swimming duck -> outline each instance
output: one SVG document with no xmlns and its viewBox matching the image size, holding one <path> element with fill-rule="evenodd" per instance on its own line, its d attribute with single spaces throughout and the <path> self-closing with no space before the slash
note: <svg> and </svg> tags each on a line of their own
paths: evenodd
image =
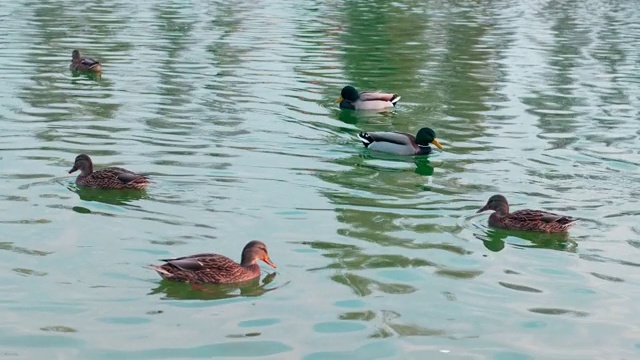
<svg viewBox="0 0 640 360">
<path fill-rule="evenodd" d="M 101 72 L 102 68 L 100 63 L 94 59 L 81 57 L 80 51 L 76 49 L 72 51 L 72 60 L 70 65 L 70 69 L 76 71 L 82 71 Z"/>
<path fill-rule="evenodd" d="M 74 164 L 69 173 L 80 170 L 81 172 L 76 179 L 76 184 L 93 188 L 110 189 L 143 189 L 150 185 L 149 180 L 144 176 L 122 168 L 116 167 L 108 167 L 97 171 L 93 171 L 93 165 L 89 156 L 85 154 L 80 154 L 75 159 Z"/>
<path fill-rule="evenodd" d="M 435 131 L 430 128 L 426 127 L 420 129 L 416 136 L 402 132 L 362 132 L 358 134 L 358 137 L 365 147 L 372 150 L 400 155 L 425 155 L 431 153 L 432 150 L 429 144 L 433 144 L 441 150 L 443 147 L 436 138 Z"/>
<path fill-rule="evenodd" d="M 341 91 L 341 96 L 335 101 L 340 103 L 339 108 L 357 110 L 377 110 L 394 107 L 401 97 L 396 94 L 392 94 L 379 92 L 365 92 L 359 93 L 353 86 L 345 86 Z"/>
<path fill-rule="evenodd" d="M 478 210 L 477 213 L 489 210 L 495 211 L 489 217 L 489 226 L 511 230 L 535 231 L 549 233 L 559 233 L 567 231 L 578 219 L 570 217 L 540 210 L 523 209 L 510 213 L 507 199 L 500 194 L 491 196 L 485 206 Z"/>
<path fill-rule="evenodd" d="M 276 265 L 271 261 L 265 244 L 259 241 L 251 241 L 245 245 L 243 249 L 240 264 L 223 255 L 209 253 L 205 253 L 170 259 L 161 259 L 166 263 L 162 265 L 151 265 L 151 268 L 155 270 L 163 279 L 174 281 L 192 283 L 212 283 L 221 284 L 242 282 L 253 279 L 260 276 L 261 271 L 257 261 L 260 259 L 275 269 Z"/>
</svg>

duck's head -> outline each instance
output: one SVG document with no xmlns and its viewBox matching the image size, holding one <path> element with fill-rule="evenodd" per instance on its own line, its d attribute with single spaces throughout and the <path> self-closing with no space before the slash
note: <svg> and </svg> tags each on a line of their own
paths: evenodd
<svg viewBox="0 0 640 360">
<path fill-rule="evenodd" d="M 508 200 L 502 195 L 498 194 L 490 197 L 486 204 L 482 208 L 477 211 L 477 214 L 488 210 L 492 210 L 501 213 L 508 214 L 509 210 Z"/>
<path fill-rule="evenodd" d="M 76 60 L 80 59 L 81 55 L 80 57 L 80 51 L 76 49 L 72 51 L 72 59 L 75 60 Z"/>
<path fill-rule="evenodd" d="M 250 241 L 244 248 L 242 253 L 241 264 L 245 266 L 251 265 L 255 264 L 258 260 L 262 260 L 271 267 L 276 268 L 276 264 L 272 263 L 268 254 L 267 248 L 265 244 L 259 241 Z"/>
<path fill-rule="evenodd" d="M 342 100 L 347 100 L 352 102 L 357 101 L 359 97 L 359 93 L 354 87 L 349 85 L 350 86 L 345 86 L 341 91 L 341 96 L 334 102 L 338 103 L 344 101 Z"/>
<path fill-rule="evenodd" d="M 84 154 L 79 154 L 75 159 L 73 167 L 69 171 L 69 173 L 72 173 L 78 170 L 82 171 L 81 172 L 81 175 L 85 175 L 89 174 L 93 171 L 93 167 L 92 162 L 88 155 Z"/>
<path fill-rule="evenodd" d="M 443 147 L 436 138 L 435 132 L 432 128 L 424 127 L 426 128 L 421 128 L 418 132 L 416 136 L 416 144 L 423 146 L 428 146 L 429 144 L 433 144 L 440 149 L 443 149 Z"/>
</svg>

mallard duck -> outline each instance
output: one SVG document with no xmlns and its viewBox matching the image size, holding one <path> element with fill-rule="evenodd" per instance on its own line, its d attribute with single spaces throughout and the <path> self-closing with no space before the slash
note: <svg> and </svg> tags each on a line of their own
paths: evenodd
<svg viewBox="0 0 640 360">
<path fill-rule="evenodd" d="M 161 259 L 166 263 L 162 265 L 151 265 L 151 268 L 155 270 L 163 279 L 174 281 L 192 283 L 215 283 L 220 284 L 241 282 L 253 279 L 260 276 L 261 271 L 257 261 L 260 259 L 275 269 L 276 265 L 271 261 L 265 244 L 259 241 L 252 241 L 246 244 L 242 252 L 241 261 L 239 264 L 227 257 L 222 255 L 211 253 L 205 253 L 170 259 Z"/>
<path fill-rule="evenodd" d="M 94 59 L 81 57 L 80 51 L 76 49 L 72 51 L 72 60 L 70 65 L 70 69 L 76 71 L 82 71 L 101 72 L 102 68 L 100 63 Z"/>
<path fill-rule="evenodd" d="M 578 219 L 545 211 L 525 209 L 509 213 L 509 205 L 507 199 L 501 195 L 494 195 L 490 197 L 485 206 L 478 210 L 477 213 L 489 210 L 495 211 L 489 217 L 489 226 L 511 230 L 535 231 L 549 233 L 559 233 L 567 231 Z"/>
<path fill-rule="evenodd" d="M 108 167 L 97 171 L 93 171 L 93 165 L 89 156 L 85 154 L 80 154 L 75 159 L 74 165 L 69 172 L 70 173 L 80 170 L 81 172 L 76 179 L 76 184 L 83 186 L 94 188 L 109 189 L 143 189 L 150 185 L 149 180 L 144 176 L 122 168 L 116 167 Z"/>
<path fill-rule="evenodd" d="M 399 132 L 362 132 L 358 134 L 358 137 L 365 147 L 373 150 L 400 155 L 425 155 L 431 153 L 432 150 L 429 144 L 433 144 L 441 150 L 443 147 L 436 138 L 435 131 L 430 128 L 426 127 L 420 129 L 416 136 L 407 133 Z"/>
<path fill-rule="evenodd" d="M 379 92 L 365 92 L 359 93 L 353 86 L 345 86 L 341 91 L 341 95 L 335 102 L 340 103 L 339 108 L 357 110 L 379 110 L 392 107 L 402 98 L 399 95 Z"/>
</svg>

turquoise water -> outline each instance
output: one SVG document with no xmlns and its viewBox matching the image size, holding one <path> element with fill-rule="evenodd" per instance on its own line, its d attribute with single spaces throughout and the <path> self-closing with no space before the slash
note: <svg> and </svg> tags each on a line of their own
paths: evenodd
<svg viewBox="0 0 640 360">
<path fill-rule="evenodd" d="M 470 1 L 226 2 L 34 2 L 19 0 L 0 6 L 0 125 L 0 284 L 3 295 L 0 308 L 0 358 L 113 359 L 269 358 L 274 359 L 632 359 L 640 356 L 639 275 L 640 229 L 637 203 L 640 175 L 638 8 L 633 2 Z M 265 266 L 263 279 L 242 286 L 198 287 L 163 282 L 145 266 L 167 257 L 214 251 L 238 259 L 245 243 L 256 238 L 267 244 L 278 271 Z M 474 214 L 494 192 L 505 194 L 515 208 L 542 208 L 582 218 L 567 237 L 496 231 L 486 227 L 487 214 Z M 155 185 L 143 193 L 79 190 L 68 172 L 77 153 L 91 155 L 97 167 L 115 165 L 149 174 Z M 424 158 L 386 156 L 366 151 L 354 137 L 360 130 L 415 132 L 424 125 L 434 128 L 446 150 Z M 400 93 L 402 100 L 393 112 L 367 114 L 339 111 L 334 101 L 345 84 Z M 74 76 L 67 68 L 74 47 L 104 63 L 102 77 Z"/>
</svg>

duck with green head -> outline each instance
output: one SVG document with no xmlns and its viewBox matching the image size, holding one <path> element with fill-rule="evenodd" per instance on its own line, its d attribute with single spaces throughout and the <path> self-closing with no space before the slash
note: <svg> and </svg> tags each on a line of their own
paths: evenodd
<svg viewBox="0 0 640 360">
<path fill-rule="evenodd" d="M 486 204 L 476 212 L 479 213 L 489 210 L 495 211 L 489 217 L 488 224 L 493 227 L 511 230 L 534 231 L 548 233 L 559 233 L 566 232 L 578 219 L 541 210 L 525 209 L 509 212 L 509 205 L 507 199 L 502 195 L 498 194 L 490 197 Z"/>
<path fill-rule="evenodd" d="M 72 58 L 70 66 L 70 69 L 74 71 L 101 72 L 102 68 L 101 64 L 96 60 L 89 58 L 85 58 L 81 56 L 80 51 L 76 49 L 72 51 Z"/>
<path fill-rule="evenodd" d="M 143 189 L 150 185 L 149 180 L 144 175 L 138 174 L 129 170 L 117 167 L 109 167 L 94 171 L 92 161 L 88 155 L 84 154 L 80 154 L 75 159 L 74 164 L 69 173 L 72 173 L 79 170 L 81 172 L 76 179 L 76 185 L 102 189 Z"/>
<path fill-rule="evenodd" d="M 241 262 L 237 263 L 226 256 L 212 253 L 205 253 L 182 257 L 169 259 L 161 259 L 166 263 L 162 265 L 150 265 L 163 279 L 172 281 L 192 283 L 212 283 L 216 284 L 237 283 L 253 279 L 260 276 L 261 270 L 257 262 L 261 260 L 275 269 L 276 265 L 271 261 L 265 244 L 259 241 L 252 241 L 246 244 L 242 252 Z"/>
<path fill-rule="evenodd" d="M 340 103 L 339 108 L 357 110 L 380 110 L 394 107 L 401 97 L 396 94 L 385 93 L 381 92 L 365 92 L 359 93 L 353 86 L 345 86 L 341 91 L 341 96 L 335 101 Z"/>
<path fill-rule="evenodd" d="M 436 138 L 435 131 L 430 128 L 426 127 L 420 129 L 416 136 L 402 132 L 362 132 L 358 134 L 358 137 L 365 147 L 375 151 L 384 152 L 399 155 L 425 155 L 431 153 L 432 149 L 429 145 L 430 143 L 443 150 L 443 147 Z"/>
</svg>

